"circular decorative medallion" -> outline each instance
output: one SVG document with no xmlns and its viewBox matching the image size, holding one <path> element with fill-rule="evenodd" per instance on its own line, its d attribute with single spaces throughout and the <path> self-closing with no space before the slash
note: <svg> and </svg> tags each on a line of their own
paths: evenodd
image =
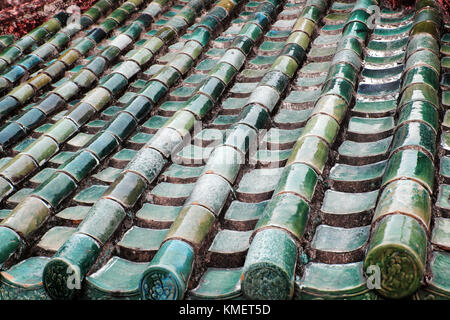
<svg viewBox="0 0 450 320">
<path fill-rule="evenodd" d="M 242 288 L 246 296 L 252 299 L 275 300 L 281 300 L 290 299 L 293 293 L 289 279 L 287 279 L 286 275 L 277 268 L 273 266 L 269 266 L 266 264 L 253 267 L 247 272 L 242 284 Z"/>
<path fill-rule="evenodd" d="M 172 273 L 165 270 L 157 269 L 151 269 L 146 272 L 142 278 L 141 283 L 141 295 L 142 299 L 149 300 L 175 300 L 179 298 L 179 289 L 177 284 L 177 280 L 173 277 Z"/>
</svg>

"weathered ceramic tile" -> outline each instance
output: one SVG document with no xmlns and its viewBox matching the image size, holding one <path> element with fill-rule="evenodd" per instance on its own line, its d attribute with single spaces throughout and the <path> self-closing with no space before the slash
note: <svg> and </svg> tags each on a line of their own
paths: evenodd
<svg viewBox="0 0 450 320">
<path fill-rule="evenodd" d="M 268 201 L 264 201 L 255 203 L 250 203 L 242 202 L 235 200 L 231 204 L 225 214 L 225 219 L 224 223 L 227 228 L 238 230 L 252 230 L 258 220 L 261 216 L 266 206 Z"/>
<path fill-rule="evenodd" d="M 199 63 L 195 69 L 197 71 L 203 73 L 207 73 L 217 64 L 218 60 L 214 59 L 204 59 Z"/>
<path fill-rule="evenodd" d="M 62 151 L 64 152 L 60 152 L 49 160 L 50 163 L 54 165 L 58 166 L 64 163 L 69 159 L 75 154 L 75 152 L 67 151 Z"/>
<path fill-rule="evenodd" d="M 210 262 L 207 264 L 213 267 L 238 267 L 243 265 L 246 253 L 249 247 L 249 239 L 253 231 L 240 231 L 228 230 L 220 230 L 216 235 L 211 245 L 208 250 L 207 258 Z"/>
<path fill-rule="evenodd" d="M 427 290 L 431 292 L 433 298 L 438 299 L 443 299 L 448 300 L 450 296 L 450 289 L 448 264 L 450 263 L 450 255 L 446 252 L 434 251 L 431 259 L 430 260 L 431 277 L 427 282 L 428 285 Z"/>
<path fill-rule="evenodd" d="M 11 210 L 12 209 L 1 209 L 0 212 L 0 219 L 2 220 L 8 216 L 10 214 Z"/>
<path fill-rule="evenodd" d="M 145 262 L 146 261 L 150 261 L 151 259 L 159 248 L 167 232 L 167 229 L 156 229 L 142 228 L 137 226 L 133 226 L 124 234 L 122 238 L 117 244 L 118 248 L 117 250 L 119 255 L 128 260 Z"/>
<path fill-rule="evenodd" d="M 302 89 L 302 87 L 321 86 L 324 82 L 326 78 L 326 76 L 321 76 L 312 78 L 306 77 L 298 77 L 295 83 L 295 85 L 299 87 L 299 89 Z"/>
<path fill-rule="evenodd" d="M 83 298 L 95 300 L 112 299 L 139 299 L 140 295 L 138 290 L 140 277 L 146 269 L 148 265 L 148 262 L 136 263 L 114 256 L 100 269 L 86 278 L 86 291 Z"/>
<path fill-rule="evenodd" d="M 283 48 L 284 44 L 284 43 L 276 41 L 264 41 L 260 46 L 258 49 L 258 54 L 264 55 L 265 54 L 275 54 Z"/>
<path fill-rule="evenodd" d="M 79 133 L 68 141 L 67 144 L 69 146 L 72 148 L 76 149 L 84 147 L 87 143 L 93 136 L 93 135 L 81 132 Z"/>
<path fill-rule="evenodd" d="M 231 93 L 233 97 L 239 98 L 243 98 L 249 96 L 254 90 L 258 84 L 253 82 L 248 83 L 242 82 L 238 82 L 230 89 L 230 93 Z"/>
<path fill-rule="evenodd" d="M 30 179 L 29 181 L 34 188 L 35 188 L 42 183 L 48 179 L 55 171 L 55 169 L 51 168 L 44 168 L 31 178 Z"/>
<path fill-rule="evenodd" d="M 353 228 L 345 228 L 329 226 L 322 224 L 317 227 L 311 245 L 311 257 L 314 261 L 331 264 L 356 262 L 361 261 L 364 257 L 364 247 L 368 240 L 370 232 L 370 226 L 357 227 Z"/>
<path fill-rule="evenodd" d="M 213 147 L 220 144 L 224 142 L 224 136 L 225 132 L 221 130 L 217 129 L 203 129 L 203 130 L 196 134 L 194 138 L 194 144 L 199 146 L 206 147 Z"/>
<path fill-rule="evenodd" d="M 249 159 L 253 163 L 257 163 L 259 166 L 271 168 L 283 166 L 286 161 L 290 155 L 291 151 L 290 149 L 286 150 L 278 150 L 262 149 L 264 150 L 259 150 Z"/>
<path fill-rule="evenodd" d="M 193 87 L 183 86 L 173 90 L 170 94 L 170 98 L 171 100 L 180 101 L 184 101 L 191 97 L 195 91 L 195 88 Z"/>
<path fill-rule="evenodd" d="M 132 135 L 130 139 L 128 139 L 128 143 L 129 143 L 131 148 L 134 149 L 139 149 L 148 142 L 150 141 L 153 136 L 153 134 L 149 134 L 144 132 L 137 132 L 136 134 Z"/>
<path fill-rule="evenodd" d="M 327 46 L 334 45 L 339 41 L 340 37 L 340 35 L 320 35 L 313 41 L 313 45 L 318 46 Z"/>
<path fill-rule="evenodd" d="M 271 66 L 274 62 L 276 60 L 276 56 L 267 56 L 259 55 L 249 61 L 251 67 L 256 68 L 267 68 Z"/>
<path fill-rule="evenodd" d="M 106 125 L 107 122 L 103 120 L 99 119 L 95 119 L 97 120 L 93 120 L 86 124 L 86 131 L 89 133 L 95 133 Z"/>
<path fill-rule="evenodd" d="M 56 226 L 47 231 L 42 237 L 37 246 L 38 250 L 52 254 L 59 250 L 59 249 L 70 236 L 74 233 L 76 229 L 71 227 L 64 227 Z"/>
<path fill-rule="evenodd" d="M 50 298 L 45 291 L 42 281 L 42 275 L 44 267 L 49 260 L 47 257 L 31 257 L 16 264 L 7 270 L 1 272 L 1 283 L 0 296 L 2 300 L 50 300 Z"/>
<path fill-rule="evenodd" d="M 296 109 L 305 109 L 313 107 L 314 104 L 321 92 L 320 90 L 311 90 L 307 91 L 291 91 L 289 95 L 283 100 L 283 105 L 287 108 Z"/>
<path fill-rule="evenodd" d="M 74 206 L 72 207 L 68 207 L 62 210 L 58 213 L 55 216 L 63 222 L 63 224 L 71 226 L 75 226 L 77 225 L 84 219 L 88 212 L 90 208 L 89 206 Z"/>
<path fill-rule="evenodd" d="M 242 272 L 242 268 L 229 268 L 225 269 L 213 268 L 208 268 L 200 280 L 198 286 L 190 291 L 190 298 L 203 300 L 207 299 L 218 300 L 233 299 L 242 295 L 240 288 L 240 279 Z"/>
<path fill-rule="evenodd" d="M 357 300 L 369 300 L 376 299 L 373 294 L 366 288 L 366 280 L 363 274 L 361 261 L 347 264 L 334 264 L 310 263 L 305 267 L 305 271 L 299 283 L 299 293 L 295 298 L 301 300 L 334 299 Z"/>
<path fill-rule="evenodd" d="M 375 207 L 378 194 L 378 190 L 362 193 L 354 193 L 340 192 L 332 190 L 326 190 L 321 209 L 322 222 L 328 225 L 342 227 L 356 227 L 370 224 L 372 218 L 372 214 Z"/>
<path fill-rule="evenodd" d="M 297 110 L 287 109 L 281 108 L 278 112 L 273 119 L 274 123 L 280 128 L 289 130 L 290 129 L 294 129 L 303 127 L 308 119 L 311 113 L 312 109 L 301 110 Z"/>
<path fill-rule="evenodd" d="M 285 41 L 289 35 L 290 33 L 291 32 L 287 30 L 283 31 L 275 30 L 271 30 L 265 34 L 265 38 L 272 41 Z"/>
<path fill-rule="evenodd" d="M 162 182 L 157 185 L 150 193 L 150 198 L 152 203 L 161 205 L 176 206 L 181 206 L 190 194 L 194 187 L 194 183 L 182 184 L 170 183 Z"/>
<path fill-rule="evenodd" d="M 256 169 L 251 171 L 243 176 L 236 191 L 237 199 L 244 202 L 260 202 L 266 200 L 270 197 L 274 190 L 277 184 L 278 180 L 281 175 L 283 168 L 275 168 L 271 169 Z"/>
<path fill-rule="evenodd" d="M 300 69 L 300 74 L 305 74 L 312 77 L 315 76 L 319 75 L 319 76 L 324 74 L 329 71 L 328 70 L 330 66 L 330 62 L 313 62 L 307 64 Z"/>
<path fill-rule="evenodd" d="M 23 188 L 17 191 L 17 192 L 7 199 L 6 203 L 8 206 L 15 207 L 20 202 L 33 192 L 33 189 L 29 188 Z"/>
<path fill-rule="evenodd" d="M 404 66 L 403 65 L 399 65 L 394 67 L 379 69 L 364 68 L 361 72 L 361 76 L 369 78 L 374 79 L 379 79 L 396 77 L 400 75 L 403 71 Z"/>
<path fill-rule="evenodd" d="M 403 63 L 404 59 L 404 54 L 403 52 L 398 54 L 386 56 L 379 56 L 369 55 L 365 57 L 365 62 L 368 63 L 376 65 L 381 65 L 399 63 Z"/>
<path fill-rule="evenodd" d="M 374 190 L 380 188 L 381 181 L 386 165 L 386 161 L 381 161 L 376 163 L 359 166 L 352 166 L 344 164 L 336 164 L 330 171 L 330 183 L 333 188 L 339 191 L 352 192 L 355 190 L 362 192 Z"/>
<path fill-rule="evenodd" d="M 302 131 L 302 128 L 298 129 L 291 129 L 291 130 L 275 128 L 271 128 L 264 137 L 262 141 L 263 145 L 267 144 L 268 149 L 275 150 L 282 150 L 291 149 L 299 137 Z"/>
<path fill-rule="evenodd" d="M 13 149 L 13 150 L 15 153 L 19 153 L 23 151 L 31 144 L 36 140 L 33 138 L 29 138 L 22 141 L 22 142 L 16 145 Z"/>
<path fill-rule="evenodd" d="M 364 142 L 377 141 L 385 138 L 392 135 L 395 125 L 393 117 L 373 118 L 352 117 L 349 122 L 347 134 L 349 139 L 355 141 L 360 142 Z"/>
<path fill-rule="evenodd" d="M 218 115 L 211 124 L 211 128 L 225 129 L 236 122 L 238 118 L 238 116 L 232 115 Z"/>
<path fill-rule="evenodd" d="M 136 150 L 124 148 L 113 155 L 113 156 L 110 160 L 110 164 L 115 167 L 118 168 L 124 168 L 129 161 L 135 156 L 137 152 Z"/>
<path fill-rule="evenodd" d="M 78 193 L 73 199 L 75 201 L 83 205 L 91 205 L 93 204 L 101 197 L 108 187 L 103 185 L 93 185 Z"/>
<path fill-rule="evenodd" d="M 352 110 L 351 111 L 354 115 L 358 116 L 363 117 L 367 116 L 371 118 L 374 117 L 384 117 L 391 114 L 395 113 L 397 106 L 397 100 L 382 100 L 370 101 L 365 101 L 357 100 Z"/>
<path fill-rule="evenodd" d="M 382 182 L 383 186 L 395 180 L 399 179 L 408 178 L 420 182 L 424 187 L 428 189 L 429 193 L 433 193 L 434 175 L 434 166 L 433 162 L 423 151 L 416 149 L 404 149 L 392 154 L 386 167 L 386 171 Z"/>
<path fill-rule="evenodd" d="M 186 166 L 174 163 L 163 172 L 161 176 L 164 181 L 172 183 L 194 183 L 202 172 L 204 167 L 200 166 Z"/>
<path fill-rule="evenodd" d="M 341 145 L 338 150 L 339 154 L 339 162 L 352 165 L 363 165 L 381 161 L 387 158 L 390 145 L 391 145 L 392 137 L 387 137 L 387 138 L 372 142 L 356 142 L 349 140 L 344 141 Z"/>
<path fill-rule="evenodd" d="M 169 228 L 172 223 L 178 215 L 181 208 L 180 206 L 170 206 L 158 205 L 150 203 L 144 203 L 141 209 L 136 213 L 136 217 L 139 223 L 143 226 L 151 228 L 156 228 L 160 229 L 165 228 Z"/>
<path fill-rule="evenodd" d="M 431 243 L 447 251 L 450 249 L 450 219 L 442 218 L 435 218 L 434 223 L 434 227 L 432 232 Z"/>
<path fill-rule="evenodd" d="M 213 148 L 207 147 L 203 147 L 196 145 L 191 144 L 185 147 L 177 153 L 174 157 L 173 161 L 179 164 L 187 166 L 200 166 L 205 164 Z"/>
<path fill-rule="evenodd" d="M 111 183 L 114 182 L 123 170 L 112 167 L 108 167 L 91 176 L 101 182 Z"/>
</svg>

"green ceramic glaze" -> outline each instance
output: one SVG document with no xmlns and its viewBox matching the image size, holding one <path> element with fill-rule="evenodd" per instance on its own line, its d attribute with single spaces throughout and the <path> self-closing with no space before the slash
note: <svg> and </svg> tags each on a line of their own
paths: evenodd
<svg viewBox="0 0 450 320">
<path fill-rule="evenodd" d="M 247 255 L 243 270 L 242 282 L 241 286 L 245 297 L 249 299 L 280 300 L 292 299 L 294 292 L 294 275 L 297 257 L 297 250 L 294 242 L 288 234 L 280 229 L 269 228 L 259 231 L 255 236 Z"/>
<path fill-rule="evenodd" d="M 317 174 L 312 168 L 305 164 L 301 163 L 294 163 L 284 168 L 278 184 L 274 192 L 274 194 L 290 192 L 298 195 L 303 198 L 307 201 L 311 201 L 312 197 L 313 197 L 318 178 Z"/>
<path fill-rule="evenodd" d="M 90 210 L 88 214 L 78 228 L 78 232 L 86 234 L 97 240 L 99 243 L 104 244 L 114 232 L 125 217 L 126 214 L 124 208 L 115 201 L 107 199 L 99 199 Z"/>
<path fill-rule="evenodd" d="M 402 108 L 397 122 L 397 126 L 400 126 L 405 123 L 409 121 L 420 121 L 425 123 L 433 129 L 436 134 L 438 130 L 439 116 L 438 111 L 429 103 L 425 101 L 415 101 L 405 104 Z"/>
<path fill-rule="evenodd" d="M 49 216 L 50 212 L 49 206 L 40 199 L 30 196 L 21 201 L 1 223 L 2 226 L 7 226 L 15 231 L 23 237 L 27 237 L 39 228 L 42 224 L 45 219 Z"/>
<path fill-rule="evenodd" d="M 321 139 L 317 137 L 313 136 L 306 136 L 306 137 L 299 139 L 297 143 L 295 144 L 290 156 L 287 161 L 286 166 L 288 166 L 293 163 L 304 163 L 314 168 L 318 174 L 322 174 L 325 165 L 328 158 L 328 152 L 329 150 L 327 144 Z"/>
<path fill-rule="evenodd" d="M 339 125 L 335 119 L 327 115 L 323 114 L 318 114 L 311 116 L 306 125 L 302 133 L 302 137 L 311 136 L 316 136 L 324 140 L 328 145 L 332 145 L 336 137 L 339 130 Z"/>
<path fill-rule="evenodd" d="M 169 240 L 180 239 L 196 247 L 200 245 L 206 235 L 210 230 L 215 218 L 214 214 L 205 208 L 197 205 L 191 205 L 183 208 L 166 235 L 165 241 Z"/>
<path fill-rule="evenodd" d="M 367 272 L 370 265 L 375 265 L 379 267 L 381 272 L 381 288 L 377 290 L 380 294 L 387 297 L 396 299 L 406 297 L 414 293 L 420 285 L 423 276 L 426 260 L 427 238 L 426 232 L 417 220 L 405 215 L 399 214 L 384 217 L 375 228 L 366 256 L 364 263 L 364 269 Z"/>
<path fill-rule="evenodd" d="M 433 162 L 423 151 L 406 149 L 408 150 L 402 150 L 392 155 L 389 161 L 383 178 L 382 185 L 386 185 L 392 181 L 405 178 L 415 180 L 422 184 L 431 193 L 433 192 L 434 176 L 434 167 Z"/>
<path fill-rule="evenodd" d="M 125 171 L 124 173 L 119 176 L 103 195 L 103 197 L 112 199 L 118 202 L 126 208 L 133 207 L 136 202 L 146 187 L 146 183 L 144 179 L 140 175 L 133 173 L 129 171 Z"/>
<path fill-rule="evenodd" d="M 197 287 L 190 291 L 190 298 L 204 300 L 204 299 L 223 300 L 234 299 L 242 295 L 240 288 L 240 279 L 242 272 L 242 268 L 218 269 L 220 268 L 208 268 L 202 277 Z"/>
<path fill-rule="evenodd" d="M 142 300 L 179 300 L 183 298 L 185 293 L 190 276 L 193 268 L 194 256 L 194 250 L 186 242 L 178 240 L 170 240 L 165 242 L 152 260 L 150 265 L 140 278 L 139 289 Z"/>
<path fill-rule="evenodd" d="M 299 282 L 299 295 L 294 299 L 306 300 L 377 300 L 376 296 L 366 287 L 366 281 L 362 269 L 362 262 L 355 262 L 357 263 L 339 264 L 308 263 L 305 268 L 304 274 Z"/>
<path fill-rule="evenodd" d="M 1 238 L 0 247 L 0 264 L 3 265 L 10 257 L 10 256 L 14 254 L 19 247 L 22 241 L 21 237 L 14 231 L 11 228 L 0 226 L 0 240 Z"/>
<path fill-rule="evenodd" d="M 379 200 L 373 219 L 374 222 L 382 218 L 387 215 L 394 214 L 402 214 L 410 216 L 414 218 L 420 222 L 427 231 L 429 228 L 431 217 L 431 197 L 427 190 L 417 182 L 409 180 L 397 180 L 387 185 L 381 194 Z"/>
<path fill-rule="evenodd" d="M 74 233 L 64 244 L 47 264 L 44 269 L 42 277 L 45 289 L 49 296 L 53 299 L 61 300 L 64 299 L 73 299 L 79 294 L 81 287 L 76 285 L 81 283 L 81 282 L 100 252 L 100 245 L 92 238 L 86 235 L 79 233 Z"/>
<path fill-rule="evenodd" d="M 1 280 L 0 297 L 4 300 L 49 300 L 50 298 L 45 291 L 42 284 L 42 271 L 49 259 L 46 257 L 31 257 L 16 264 L 7 270 L 1 272 Z"/>
<path fill-rule="evenodd" d="M 298 239 L 302 237 L 305 229 L 309 214 L 309 205 L 301 198 L 294 194 L 286 193 L 282 193 L 273 197 L 269 204 L 266 206 L 264 211 L 255 228 L 257 230 L 273 227 L 280 228 L 288 232 Z"/>
<path fill-rule="evenodd" d="M 391 153 L 393 153 L 400 149 L 408 149 L 412 148 L 416 149 L 420 148 L 424 152 L 433 160 L 436 149 L 436 136 L 434 130 L 429 126 L 423 123 L 419 122 L 407 122 L 407 123 L 398 127 L 394 137 L 392 146 L 391 147 Z"/>
</svg>

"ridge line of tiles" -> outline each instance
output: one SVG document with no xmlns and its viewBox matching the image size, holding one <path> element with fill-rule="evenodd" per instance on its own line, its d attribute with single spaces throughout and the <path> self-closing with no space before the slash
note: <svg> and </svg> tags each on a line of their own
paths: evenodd
<svg viewBox="0 0 450 320">
<path fill-rule="evenodd" d="M 412 295 L 419 287 L 425 271 L 429 229 L 431 218 L 431 197 L 433 193 L 434 175 L 434 157 L 436 150 L 436 134 L 427 136 L 419 130 L 410 130 L 406 136 L 400 129 L 414 122 L 424 123 L 423 130 L 427 128 L 433 129 L 433 125 L 424 117 L 418 119 L 405 108 L 406 104 L 411 104 L 416 111 L 423 111 L 430 107 L 441 111 L 437 88 L 429 85 L 430 78 L 420 75 L 424 66 L 432 70 L 432 74 L 439 82 L 440 68 L 439 54 L 432 51 L 430 46 L 439 47 L 438 40 L 442 21 L 440 9 L 427 0 L 419 0 L 416 4 L 415 20 L 409 34 L 409 42 L 419 35 L 428 35 L 430 44 L 414 48 L 413 52 L 407 52 L 406 68 L 403 73 L 403 80 L 398 107 L 401 117 L 409 122 L 399 124 L 394 135 L 394 143 L 396 148 L 391 151 L 382 181 L 381 191 L 372 222 L 371 237 L 364 262 L 365 272 L 371 266 L 377 266 L 381 273 L 381 287 L 376 290 L 385 297 L 397 299 Z M 411 72 L 414 76 L 408 77 Z"/>
<path fill-rule="evenodd" d="M 243 269 L 242 282 L 242 289 L 245 296 L 251 299 L 292 299 L 294 292 L 294 278 L 298 252 L 296 242 L 301 239 L 309 216 L 309 202 L 313 198 L 318 178 L 322 171 L 328 158 L 328 152 L 338 133 L 340 125 L 346 113 L 353 94 L 353 89 L 356 83 L 356 75 L 361 66 L 361 55 L 352 50 L 352 43 L 346 39 L 357 39 L 361 46 L 365 43 L 370 28 L 367 24 L 370 16 L 370 7 L 379 4 L 374 0 L 358 0 L 345 24 L 340 43 L 333 58 L 331 65 L 342 65 L 349 64 L 353 66 L 354 83 L 347 79 L 335 77 L 330 70 L 314 109 L 296 143 L 285 167 L 272 197 L 257 224 L 251 238 L 250 246 Z M 293 211 L 282 209 L 288 205 Z M 349 60 L 350 55 L 355 58 Z M 308 148 L 302 150 L 303 145 Z"/>
<path fill-rule="evenodd" d="M 109 272 L 105 266 L 102 266 L 101 268 L 97 270 L 94 274 L 92 274 L 86 278 L 85 283 L 86 290 L 86 294 L 85 298 L 92 298 L 96 299 L 98 296 L 96 295 L 100 292 L 95 289 L 97 289 L 96 285 L 100 285 L 100 278 L 96 278 L 98 277 L 102 277 L 102 275 L 104 275 Z M 130 259 L 134 262 L 128 261 L 130 260 L 129 257 L 124 256 L 125 252 L 122 248 L 126 249 L 125 248 L 119 245 L 126 237 L 126 235 L 131 234 L 135 227 L 134 225 L 133 228 L 129 229 L 120 242 L 116 242 L 120 247 L 116 253 L 116 254 L 122 258 L 120 258 L 116 257 L 118 256 L 114 256 L 107 262 L 108 266 L 110 262 L 114 264 L 114 265 L 120 261 L 126 261 L 129 263 L 134 264 L 136 260 L 134 259 Z M 142 257 L 139 253 L 137 256 L 141 256 L 140 257 L 138 261 L 146 261 L 147 264 L 150 259 L 151 259 L 145 252 Z M 135 278 L 141 275 L 139 271 L 138 274 L 134 274 L 133 277 L 133 286 L 137 287 L 139 278 Z M 114 289 L 110 288 L 109 288 L 107 293 L 104 292 L 100 294 L 103 296 L 105 295 L 108 296 L 114 295 Z M 135 294 L 137 294 L 136 298 L 138 298 L 139 294 L 139 293 L 136 289 L 136 293 L 134 290 L 133 293 L 133 298 Z M 142 230 L 151 231 L 156 231 L 156 230 L 160 231 L 162 230 L 154 229 L 144 229 Z M 254 10 L 258 11 L 258 7 L 255 6 L 255 2 L 252 2 L 253 7 L 254 5 Z M 232 21 L 234 26 L 234 24 L 241 18 L 237 18 Z M 224 36 L 225 34 L 229 35 L 226 30 L 225 32 L 220 35 Z M 181 83 L 181 85 L 176 87 L 183 87 L 183 83 Z M 122 260 L 120 259 L 124 258 L 129 260 Z M 234 41 L 238 42 L 237 41 L 236 36 Z M 161 237 L 161 239 L 157 241 L 159 242 L 163 239 Z M 98 265 L 94 265 L 94 267 L 92 268 L 94 268 Z M 220 38 L 216 38 L 217 41 Z M 256 42 L 254 47 L 256 48 Z M 223 69 L 223 66 L 219 69 Z M 225 93 L 222 93 L 222 97 Z M 154 253 L 152 252 L 151 257 Z M 145 268 L 145 263 L 143 267 Z M 243 11 L 241 14 L 242 14 L 243 17 Z M 236 28 L 234 27 L 229 27 L 232 28 Z M 244 38 L 240 38 L 241 40 Z M 215 45 L 211 46 L 215 47 Z M 220 54 L 218 58 L 220 58 Z M 211 73 L 213 72 L 211 69 Z M 239 26 L 238 31 L 240 28 Z M 117 285 L 120 286 L 120 284 Z M 159 248 L 159 243 L 158 246 Z M 143 260 L 141 259 L 144 258 Z"/>
<path fill-rule="evenodd" d="M 367 300 L 379 299 L 378 295 L 367 286 L 367 281 L 363 271 L 363 260 L 370 233 L 370 222 L 378 194 L 378 190 L 368 191 L 365 183 L 352 180 L 357 178 L 353 172 L 342 173 L 342 185 L 337 174 L 333 174 L 334 170 L 347 165 L 350 157 L 363 157 L 356 146 L 351 152 L 347 151 L 348 159 L 342 162 L 340 150 L 338 159 L 331 168 L 327 177 L 323 175 L 322 179 L 326 190 L 321 208 L 318 212 L 319 216 L 313 221 L 309 218 L 308 225 L 313 225 L 313 237 L 307 240 L 310 245 L 306 247 L 303 255 L 299 258 L 299 262 L 302 266 L 302 278 L 296 278 L 295 299 L 306 300 L 324 299 Z M 358 116 L 365 120 L 378 119 L 369 111 L 386 100 L 394 99 L 394 109 L 400 88 L 390 91 L 387 96 L 383 91 L 372 95 L 366 94 L 365 89 L 387 81 L 390 82 L 393 76 L 384 66 L 390 66 L 389 61 L 373 66 L 367 63 L 373 52 L 367 48 L 380 49 L 376 52 L 386 53 L 385 48 L 395 41 L 387 35 L 379 36 L 377 29 L 386 30 L 395 25 L 388 22 L 380 26 L 375 26 L 364 50 L 365 54 L 359 83 L 355 93 L 355 103 L 349 112 L 350 116 L 346 123 L 340 125 L 348 128 L 344 134 L 342 143 L 338 150 L 346 143 L 360 140 L 360 136 L 372 131 L 369 123 L 350 134 L 350 125 L 355 116 L 353 112 L 359 103 L 367 103 L 366 114 Z M 359 163 L 360 158 L 355 163 L 350 163 L 352 168 L 362 168 L 367 163 Z M 403 69 L 403 61 L 397 68 L 401 72 L 395 76 L 400 77 Z M 408 21 L 408 14 L 405 18 L 401 18 L 399 22 L 403 23 Z M 386 20 L 383 11 L 381 11 L 381 21 Z M 380 48 L 376 46 L 382 41 L 386 45 Z M 357 190 L 353 189 L 352 185 L 357 185 Z M 386 139 L 390 139 L 386 148 L 390 145 L 391 138 Z M 406 47 L 406 41 L 401 41 Z M 395 113 L 395 108 L 390 114 Z M 408 35 L 403 36 L 406 40 Z M 352 277 L 347 276 L 352 273 Z M 383 160 L 379 159 L 374 162 Z"/>
<path fill-rule="evenodd" d="M 448 271 L 450 263 L 448 228 L 449 224 L 448 205 L 448 196 L 446 196 L 449 187 L 448 184 L 448 134 L 448 117 L 450 113 L 447 95 L 448 95 L 448 33 L 446 33 L 441 36 L 441 76 L 442 104 L 445 113 L 441 125 L 441 131 L 439 151 L 440 162 L 438 176 L 438 194 L 432 208 L 437 210 L 437 214 L 433 216 L 433 227 L 430 238 L 431 246 L 431 258 L 428 254 L 427 268 L 430 272 L 429 276 L 425 276 L 425 282 L 422 287 L 418 289 L 414 295 L 414 299 L 419 300 L 446 300 L 450 299 L 450 292 Z M 445 32 L 449 32 L 447 27 Z"/>
</svg>

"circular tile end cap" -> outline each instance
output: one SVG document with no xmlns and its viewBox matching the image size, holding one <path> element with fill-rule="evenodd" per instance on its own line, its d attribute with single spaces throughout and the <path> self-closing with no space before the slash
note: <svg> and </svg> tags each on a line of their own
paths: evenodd
<svg viewBox="0 0 450 320">
<path fill-rule="evenodd" d="M 270 263 L 261 262 L 251 266 L 244 275 L 242 283 L 242 288 L 244 295 L 250 299 L 263 300 L 286 300 L 291 299 L 293 292 L 292 286 L 289 280 L 283 270 L 277 266 Z"/>
<path fill-rule="evenodd" d="M 80 278 L 81 280 L 80 270 L 78 266 L 63 258 L 53 258 L 45 267 L 43 273 L 43 281 L 45 290 L 50 297 L 55 300 L 72 300 L 76 298 L 81 288 L 81 283 L 78 287 L 77 282 Z"/>
<path fill-rule="evenodd" d="M 139 288 L 142 300 L 181 300 L 184 294 L 184 285 L 177 274 L 172 270 L 166 266 L 150 266 L 143 274 L 139 284 Z"/>
<path fill-rule="evenodd" d="M 373 275 L 379 267 L 380 279 L 379 288 L 375 287 L 379 294 L 387 298 L 394 299 L 399 299 L 407 297 L 411 295 L 420 287 L 424 272 L 424 268 L 426 256 L 427 237 L 425 232 L 416 220 L 407 216 L 397 214 L 382 219 L 374 231 L 372 242 L 366 256 L 364 263 L 364 269 L 367 274 Z"/>
<path fill-rule="evenodd" d="M 152 260 L 150 265 L 142 275 L 139 284 L 140 295 L 142 300 L 179 300 L 183 299 L 187 287 L 187 283 L 192 272 L 194 259 L 194 249 L 187 243 L 180 240 L 169 240 L 164 242 Z"/>
<path fill-rule="evenodd" d="M 285 300 L 292 299 L 294 292 L 294 276 L 297 254 L 295 243 L 287 233 L 278 229 L 265 229 L 257 233 L 254 238 L 248 253 L 241 278 L 242 281 L 241 286 L 244 296 L 249 299 L 266 300 Z"/>
<path fill-rule="evenodd" d="M 81 290 L 84 277 L 100 253 L 101 247 L 92 237 L 81 233 L 74 233 L 63 245 L 58 251 L 52 259 L 48 262 L 44 268 L 42 276 L 44 287 L 47 293 L 52 299 L 59 300 L 68 300 L 75 299 Z"/>
</svg>

